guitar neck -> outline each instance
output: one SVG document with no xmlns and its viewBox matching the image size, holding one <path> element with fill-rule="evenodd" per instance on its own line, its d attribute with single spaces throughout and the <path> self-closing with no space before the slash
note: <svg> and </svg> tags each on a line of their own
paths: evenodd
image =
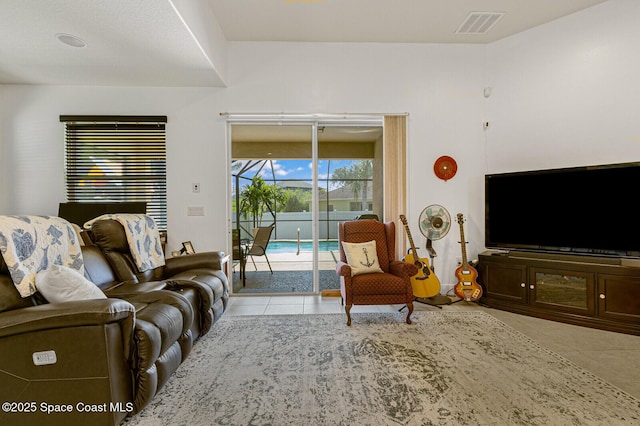
<svg viewBox="0 0 640 426">
<path fill-rule="evenodd" d="M 419 258 L 410 230 L 405 216 L 401 215 L 400 218 L 402 222 L 409 241 L 411 250 L 415 259 Z"/>
<path fill-rule="evenodd" d="M 411 251 L 413 252 L 414 258 L 418 258 L 418 254 L 408 226 L 405 225 L 405 227 L 410 245 Z"/>
<path fill-rule="evenodd" d="M 464 225 L 463 227 L 464 220 L 461 213 L 458 216 L 458 220 L 460 228 L 461 247 L 462 257 L 462 265 L 465 271 L 466 270 L 467 270 L 469 266 L 467 258 L 467 254 L 465 237 L 464 232 Z"/>
</svg>

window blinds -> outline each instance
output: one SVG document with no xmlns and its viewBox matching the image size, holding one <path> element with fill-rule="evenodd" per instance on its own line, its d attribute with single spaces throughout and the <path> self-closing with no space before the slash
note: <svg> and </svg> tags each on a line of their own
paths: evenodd
<svg viewBox="0 0 640 426">
<path fill-rule="evenodd" d="M 147 203 L 147 214 L 154 218 L 160 231 L 167 229 L 166 173 L 166 137 L 165 130 L 166 116 L 61 116 L 60 121 L 65 123 L 65 169 L 67 202 L 138 202 L 143 201 Z"/>
</svg>

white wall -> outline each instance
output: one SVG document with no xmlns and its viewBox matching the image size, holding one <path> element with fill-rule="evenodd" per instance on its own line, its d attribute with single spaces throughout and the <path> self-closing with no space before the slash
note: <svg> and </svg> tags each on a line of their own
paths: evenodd
<svg viewBox="0 0 640 426">
<path fill-rule="evenodd" d="M 224 224 L 226 219 L 225 202 L 226 150 L 224 121 L 218 116 L 219 108 L 216 103 L 221 89 L 205 88 L 163 88 L 24 86 L 1 86 L 0 110 L 4 111 L 0 137 L 4 167 L 1 186 L 3 195 L 0 214 L 57 214 L 58 203 L 64 200 L 64 129 L 58 117 L 65 114 L 167 115 L 167 162 L 169 251 L 180 247 L 182 241 L 191 240 L 196 250 L 224 247 L 226 243 Z M 205 217 L 187 217 L 187 205 L 204 206 Z M 191 192 L 191 182 L 201 182 L 201 192 L 195 195 Z"/>
<path fill-rule="evenodd" d="M 179 248 L 181 241 L 191 240 L 197 250 L 219 249 L 227 246 L 227 177 L 225 124 L 219 112 L 409 112 L 409 206 L 407 214 L 417 246 L 424 247 L 425 242 L 417 227 L 418 214 L 429 204 L 443 204 L 451 214 L 464 213 L 470 258 L 483 249 L 483 174 L 492 172 L 640 160 L 639 91 L 640 60 L 638 56 L 640 3 L 635 0 L 611 0 L 606 3 L 488 46 L 448 45 L 230 43 L 228 53 L 227 88 L 129 88 L 25 86 L 0 86 L 0 147 L 2 151 L 0 214 L 56 214 L 58 203 L 63 200 L 63 138 L 60 114 L 167 114 L 169 222 L 169 251 Z M 454 283 L 455 258 L 460 256 L 459 234 L 455 221 L 447 237 L 433 243 L 437 252 L 436 272 L 444 283 Z M 435 178 L 432 164 L 440 155 L 450 155 L 458 161 L 458 175 L 446 183 Z M 190 205 L 204 206 L 205 217 L 187 217 L 186 208 Z M 201 183 L 201 193 L 191 194 L 191 182 Z M 494 88 L 489 98 L 482 97 L 485 85 Z M 481 127 L 484 120 L 491 122 L 487 132 Z"/>
<path fill-rule="evenodd" d="M 223 94 L 230 112 L 276 112 L 369 113 L 409 113 L 409 157 L 408 164 L 409 186 L 407 214 L 416 246 L 425 248 L 425 240 L 418 231 L 417 223 L 420 212 L 427 206 L 435 203 L 444 205 L 454 217 L 458 211 L 474 217 L 471 223 L 483 220 L 483 202 L 479 177 L 484 164 L 484 134 L 482 129 L 484 73 L 484 47 L 463 45 L 325 44 L 266 43 L 230 43 L 228 77 L 228 87 Z M 433 244 L 439 255 L 435 262 L 436 272 L 444 282 L 454 282 L 453 275 L 456 257 L 460 257 L 459 232 L 455 223 L 448 236 Z M 450 155 L 458 161 L 459 173 L 454 179 L 444 182 L 436 178 L 433 171 L 434 162 L 440 155 Z M 466 235 L 478 247 L 485 242 L 478 233 L 479 227 L 475 225 L 472 233 Z"/>
<path fill-rule="evenodd" d="M 5 129 L 6 125 L 5 123 L 8 118 L 8 114 L 6 113 L 7 103 L 2 100 L 6 98 L 7 86 L 0 85 L 0 215 L 8 211 L 9 200 L 10 196 L 10 187 L 8 183 L 8 165 L 12 160 L 8 147 L 6 143 L 7 139 Z"/>
<path fill-rule="evenodd" d="M 424 248 L 424 241 L 417 230 L 417 218 L 422 209 L 433 202 L 445 205 L 452 213 L 469 211 L 469 194 L 477 192 L 478 158 L 483 152 L 481 125 L 483 46 L 316 44 L 269 44 L 242 43 L 230 45 L 227 89 L 169 88 L 3 86 L 0 108 L 4 108 L 5 127 L 0 138 L 9 158 L 8 176 L 18 178 L 2 184 L 10 195 L 0 214 L 56 214 L 58 202 L 64 200 L 63 175 L 63 132 L 58 116 L 62 114 L 140 114 L 167 115 L 169 224 L 169 251 L 178 248 L 181 241 L 191 240 L 198 251 L 226 248 L 227 180 L 225 126 L 219 112 L 409 112 L 409 120 L 409 216 L 418 245 Z M 447 239 L 435 244 L 440 256 L 435 268 L 451 281 L 456 257 L 460 253 L 455 227 Z M 458 159 L 459 175 L 445 183 L 434 177 L 432 166 L 436 158 L 446 154 Z M 204 206 L 205 217 L 188 217 L 185 212 L 188 205 Z M 201 183 L 201 193 L 191 194 L 192 182 Z M 481 205 L 475 205 L 475 216 L 481 215 Z"/>
<path fill-rule="evenodd" d="M 487 146 L 488 172 L 496 172 L 640 161 L 640 86 L 638 78 L 640 72 L 640 25 L 640 3 L 636 0 L 611 0 L 594 7 L 490 45 L 487 51 L 487 73 L 493 92 L 488 101 L 487 118 L 490 123 Z"/>
</svg>

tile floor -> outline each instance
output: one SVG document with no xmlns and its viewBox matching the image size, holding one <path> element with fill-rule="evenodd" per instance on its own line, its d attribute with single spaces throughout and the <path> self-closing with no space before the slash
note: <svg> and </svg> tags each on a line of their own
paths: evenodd
<svg viewBox="0 0 640 426">
<path fill-rule="evenodd" d="M 443 306 L 443 310 L 460 310 L 475 309 L 484 310 L 537 342 L 570 360 L 630 394 L 640 399 L 640 336 L 635 336 L 598 330 L 530 317 L 478 306 L 477 304 L 462 302 L 451 305 Z M 325 297 L 314 295 L 297 295 L 295 296 L 232 296 L 225 315 L 265 315 L 345 313 L 339 297 Z M 401 308 L 401 304 L 388 306 L 353 306 L 351 313 L 355 314 L 363 312 L 394 312 Z M 415 302 L 415 310 L 437 310 L 438 308 Z"/>
</svg>

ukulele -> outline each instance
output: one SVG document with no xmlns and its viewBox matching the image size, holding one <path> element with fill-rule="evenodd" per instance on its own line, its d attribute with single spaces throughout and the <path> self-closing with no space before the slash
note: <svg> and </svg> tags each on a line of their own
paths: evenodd
<svg viewBox="0 0 640 426">
<path fill-rule="evenodd" d="M 404 226 L 411 248 L 411 253 L 407 254 L 404 260 L 409 263 L 412 263 L 418 267 L 419 272 L 411 278 L 411 282 L 414 296 L 417 298 L 430 298 L 440 293 L 440 281 L 430 267 L 427 259 L 419 257 L 405 216 L 400 214 L 400 219 Z"/>
<path fill-rule="evenodd" d="M 466 244 L 464 234 L 464 226 L 463 228 L 464 219 L 462 213 L 457 213 L 457 220 L 460 226 L 460 233 L 462 252 L 462 265 L 457 268 L 455 272 L 458 281 L 454 288 L 456 296 L 467 301 L 476 302 L 482 295 L 482 288 L 476 281 L 478 274 L 477 270 L 468 263 L 467 259 Z"/>
</svg>

